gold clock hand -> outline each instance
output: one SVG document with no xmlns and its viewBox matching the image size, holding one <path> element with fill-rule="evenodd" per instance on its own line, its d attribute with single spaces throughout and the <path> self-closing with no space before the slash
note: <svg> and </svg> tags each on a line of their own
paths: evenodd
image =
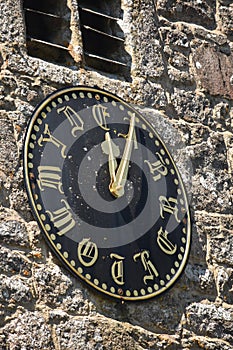
<svg viewBox="0 0 233 350">
<path fill-rule="evenodd" d="M 108 160 L 109 166 L 109 170 L 111 181 L 109 186 L 111 186 L 111 182 L 112 184 L 115 180 L 116 182 L 116 177 L 115 170 L 117 166 L 117 162 L 114 156 L 112 146 L 112 141 L 109 132 L 106 132 L 105 135 L 105 140 L 107 141 L 109 153 L 109 162 Z"/>
<path fill-rule="evenodd" d="M 120 197 L 124 195 L 124 191 L 125 181 L 126 183 L 129 167 L 129 163 L 131 155 L 132 149 L 133 135 L 134 131 L 135 119 L 135 114 L 133 114 L 131 118 L 130 123 L 128 134 L 126 139 L 126 143 L 121 161 L 118 169 L 116 174 L 115 181 L 114 180 L 112 184 L 110 184 L 110 190 L 112 194 L 116 197 Z"/>
<path fill-rule="evenodd" d="M 116 157 L 119 157 L 120 153 L 119 147 L 112 141 L 111 137 L 109 132 L 106 132 L 105 135 L 105 141 L 102 142 L 101 146 L 104 153 L 108 155 L 109 171 L 110 176 L 111 180 L 110 183 L 109 187 L 113 181 L 114 182 L 116 177 L 115 172 L 117 165 Z"/>
</svg>

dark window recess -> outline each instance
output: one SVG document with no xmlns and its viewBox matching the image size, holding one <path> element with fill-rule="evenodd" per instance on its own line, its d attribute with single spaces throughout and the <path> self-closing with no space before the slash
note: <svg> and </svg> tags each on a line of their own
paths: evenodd
<svg viewBox="0 0 233 350">
<path fill-rule="evenodd" d="M 124 34 L 117 21 L 122 18 L 122 12 L 119 0 L 106 0 L 102 1 L 90 0 L 79 0 L 79 12 L 83 44 L 85 62 L 86 66 L 110 73 L 116 73 L 125 75 L 129 75 L 129 73 L 131 62 L 131 56 L 125 51 L 124 42 Z"/>
<path fill-rule="evenodd" d="M 67 65 L 74 65 L 74 61 L 69 53 L 68 48 L 71 36 L 70 25 L 70 13 L 65 0 L 41 0 L 37 1 L 33 0 L 24 0 L 23 7 L 24 7 L 26 28 L 28 54 L 32 56 L 40 58 L 44 60 Z"/>
</svg>

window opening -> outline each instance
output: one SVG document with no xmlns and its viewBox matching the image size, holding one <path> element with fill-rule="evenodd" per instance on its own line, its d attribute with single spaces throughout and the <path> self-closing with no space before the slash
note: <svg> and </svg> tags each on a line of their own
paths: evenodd
<svg viewBox="0 0 233 350">
<path fill-rule="evenodd" d="M 92 67 L 105 72 L 129 74 L 131 59 L 129 55 L 125 50 L 125 45 L 124 34 L 118 23 L 118 22 L 123 16 L 119 0 L 106 1 L 86 0 L 79 0 L 79 12 L 83 44 L 85 62 L 88 67 Z"/>
<path fill-rule="evenodd" d="M 131 56 L 125 51 L 125 41 L 124 34 L 118 22 L 123 18 L 123 13 L 120 0 L 79 0 L 78 7 L 84 54 L 83 61 L 85 66 L 105 72 L 123 75 L 128 79 L 130 76 Z M 23 6 L 25 17 L 27 50 L 29 55 L 48 61 L 68 66 L 73 66 L 76 64 L 68 49 L 71 41 L 71 32 L 70 28 L 71 14 L 66 0 L 23 0 Z"/>
<path fill-rule="evenodd" d="M 50 0 L 42 0 L 38 1 L 32 0 L 24 0 L 23 6 L 25 15 L 25 19 L 27 40 L 27 49 L 29 55 L 53 62 L 58 63 L 72 65 L 74 64 L 73 60 L 69 53 L 68 48 L 71 36 L 70 25 L 70 13 L 69 9 L 66 5 L 66 1 Z"/>
</svg>

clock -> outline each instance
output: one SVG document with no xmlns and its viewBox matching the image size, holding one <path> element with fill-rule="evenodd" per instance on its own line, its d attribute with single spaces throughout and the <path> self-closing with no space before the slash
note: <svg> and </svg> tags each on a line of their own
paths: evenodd
<svg viewBox="0 0 233 350">
<path fill-rule="evenodd" d="M 29 124 L 26 134 L 24 152 L 24 169 L 25 181 L 30 204 L 41 230 L 55 253 L 65 266 L 77 276 L 99 291 L 122 300 L 143 300 L 159 295 L 171 287 L 176 281 L 184 269 L 190 249 L 191 235 L 189 206 L 182 179 L 168 150 L 161 138 L 149 122 L 135 109 L 118 97 L 109 92 L 96 88 L 84 86 L 62 88 L 49 96 L 35 109 Z"/>
</svg>

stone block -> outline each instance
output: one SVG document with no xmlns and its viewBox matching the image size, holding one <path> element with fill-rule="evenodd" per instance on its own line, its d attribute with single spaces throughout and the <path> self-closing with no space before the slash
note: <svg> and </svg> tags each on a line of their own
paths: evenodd
<svg viewBox="0 0 233 350">
<path fill-rule="evenodd" d="M 221 96 L 229 99 L 233 99 L 233 86 L 232 82 L 233 70 L 233 55 L 232 53 L 228 55 L 219 51 L 216 47 L 211 46 L 207 44 L 203 44 L 196 48 L 192 55 L 195 71 L 195 77 L 198 85 L 205 91 L 214 96 Z"/>
<path fill-rule="evenodd" d="M 157 8 L 158 14 L 168 18 L 173 21 L 181 21 L 203 26 L 209 29 L 214 29 L 216 26 L 215 17 L 215 13 L 216 9 L 215 4 L 210 0 L 203 0 L 199 1 L 195 0 L 188 1 L 172 0 L 173 1 L 165 0 L 158 0 L 157 3 Z"/>
</svg>

